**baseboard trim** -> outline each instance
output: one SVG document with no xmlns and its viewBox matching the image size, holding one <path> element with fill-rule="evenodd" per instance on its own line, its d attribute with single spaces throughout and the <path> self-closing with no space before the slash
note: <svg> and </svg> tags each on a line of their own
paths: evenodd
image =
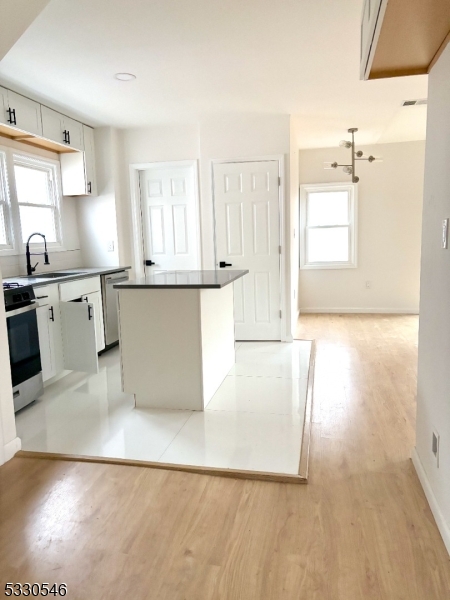
<svg viewBox="0 0 450 600">
<path fill-rule="evenodd" d="M 18 436 L 4 446 L 4 458 L 5 462 L 6 462 L 13 458 L 17 452 L 21 450 L 21 440 Z"/>
<path fill-rule="evenodd" d="M 300 308 L 300 314 L 394 314 L 419 315 L 419 309 L 409 309 L 387 308 Z"/>
<path fill-rule="evenodd" d="M 429 482 L 416 449 L 414 447 L 411 458 L 418 477 L 423 489 L 432 513 L 436 522 L 436 524 L 448 553 L 450 554 L 450 528 L 445 520 Z"/>
</svg>

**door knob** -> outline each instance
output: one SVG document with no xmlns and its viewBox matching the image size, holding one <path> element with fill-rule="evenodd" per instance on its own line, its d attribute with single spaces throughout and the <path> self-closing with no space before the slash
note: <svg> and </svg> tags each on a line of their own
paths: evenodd
<svg viewBox="0 0 450 600">
<path fill-rule="evenodd" d="M 149 266 L 156 265 L 154 264 L 156 263 L 151 260 L 145 260 L 145 266 Z"/>
<path fill-rule="evenodd" d="M 226 263 L 225 261 L 221 261 L 219 264 L 220 269 L 221 268 L 224 268 L 228 266 L 232 266 L 232 264 L 230 263 Z"/>
</svg>

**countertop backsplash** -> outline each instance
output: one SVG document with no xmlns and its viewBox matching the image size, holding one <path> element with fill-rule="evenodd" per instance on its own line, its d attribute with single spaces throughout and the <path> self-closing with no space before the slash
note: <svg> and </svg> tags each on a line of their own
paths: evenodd
<svg viewBox="0 0 450 600">
<path fill-rule="evenodd" d="M 48 272 L 66 269 L 73 269 L 83 267 L 81 250 L 76 250 L 53 252 L 49 248 L 49 265 L 44 265 L 44 256 L 31 256 L 32 265 L 39 263 L 36 269 L 36 273 Z M 22 276 L 26 275 L 26 259 L 25 254 L 18 255 L 0 256 L 0 266 L 3 279 L 10 277 Z"/>
</svg>

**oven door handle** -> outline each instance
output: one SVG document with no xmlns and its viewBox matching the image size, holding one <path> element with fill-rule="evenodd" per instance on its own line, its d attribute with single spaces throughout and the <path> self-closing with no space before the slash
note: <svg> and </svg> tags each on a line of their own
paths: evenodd
<svg viewBox="0 0 450 600">
<path fill-rule="evenodd" d="M 32 310 L 36 310 L 38 306 L 37 302 L 32 302 L 30 305 L 6 312 L 6 317 L 7 319 L 11 317 L 15 316 L 28 312 Z"/>
</svg>

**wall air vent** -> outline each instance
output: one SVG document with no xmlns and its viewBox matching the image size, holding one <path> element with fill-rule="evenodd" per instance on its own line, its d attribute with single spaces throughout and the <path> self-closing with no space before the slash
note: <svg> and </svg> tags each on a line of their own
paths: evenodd
<svg viewBox="0 0 450 600">
<path fill-rule="evenodd" d="M 426 105 L 427 103 L 427 99 L 419 99 L 417 100 L 408 100 L 403 102 L 402 106 L 405 107 L 409 106 Z"/>
</svg>

